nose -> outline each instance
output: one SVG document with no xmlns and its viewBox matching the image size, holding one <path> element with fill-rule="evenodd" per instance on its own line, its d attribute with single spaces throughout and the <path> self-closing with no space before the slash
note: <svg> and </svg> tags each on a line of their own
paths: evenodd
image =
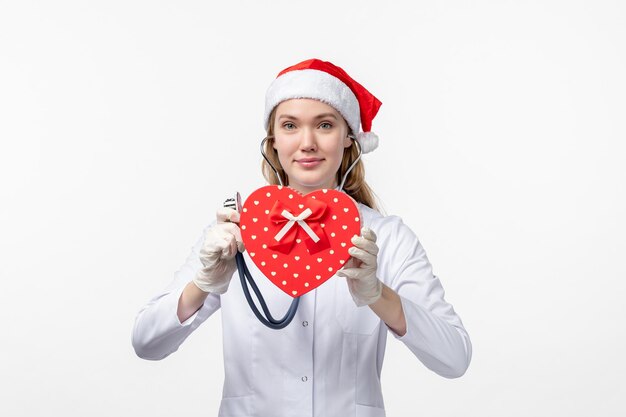
<svg viewBox="0 0 626 417">
<path fill-rule="evenodd" d="M 300 149 L 303 151 L 317 151 L 317 141 L 313 129 L 306 128 L 302 130 L 302 135 L 300 143 Z"/>
</svg>

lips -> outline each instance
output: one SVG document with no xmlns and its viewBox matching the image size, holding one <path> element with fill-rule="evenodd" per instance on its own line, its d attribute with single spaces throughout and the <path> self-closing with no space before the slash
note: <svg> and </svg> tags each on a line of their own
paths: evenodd
<svg viewBox="0 0 626 417">
<path fill-rule="evenodd" d="M 320 158 L 304 158 L 294 161 L 300 166 L 304 168 L 314 168 L 321 164 L 321 162 L 324 160 Z"/>
</svg>

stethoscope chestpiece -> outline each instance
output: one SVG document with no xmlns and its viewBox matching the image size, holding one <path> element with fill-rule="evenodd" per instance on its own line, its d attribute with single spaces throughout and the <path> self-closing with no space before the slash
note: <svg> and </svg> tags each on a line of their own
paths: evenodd
<svg viewBox="0 0 626 417">
<path fill-rule="evenodd" d="M 242 207 L 241 201 L 241 197 L 239 192 L 236 192 L 235 197 L 229 198 L 224 201 L 223 206 L 225 208 L 229 208 L 237 211 L 240 212 Z"/>
</svg>

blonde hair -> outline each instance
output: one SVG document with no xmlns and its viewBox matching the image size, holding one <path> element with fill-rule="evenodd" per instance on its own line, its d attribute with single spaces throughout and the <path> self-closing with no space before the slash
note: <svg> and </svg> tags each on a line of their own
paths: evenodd
<svg viewBox="0 0 626 417">
<path fill-rule="evenodd" d="M 362 160 L 359 160 L 350 172 L 343 187 L 343 191 L 357 201 L 379 212 L 378 199 L 373 191 L 365 180 L 365 168 Z M 265 143 L 264 150 L 267 157 L 275 168 L 284 185 L 289 185 L 287 176 L 279 161 L 277 151 L 273 148 L 274 138 L 274 127 L 276 108 L 274 108 L 269 117 L 267 133 L 268 140 Z M 340 185 L 344 174 L 358 156 L 358 151 L 357 147 L 353 145 L 345 149 L 343 155 L 341 163 L 336 175 L 337 184 Z M 266 160 L 262 160 L 262 172 L 265 179 L 272 185 L 278 185 L 280 184 L 273 170 Z M 351 135 L 352 130 L 348 127 Z"/>
</svg>

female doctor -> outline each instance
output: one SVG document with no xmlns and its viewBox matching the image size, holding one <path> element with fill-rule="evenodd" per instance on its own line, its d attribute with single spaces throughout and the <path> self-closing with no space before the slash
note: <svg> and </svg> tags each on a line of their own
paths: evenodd
<svg viewBox="0 0 626 417">
<path fill-rule="evenodd" d="M 377 211 L 373 194 L 364 179 L 364 164 L 359 160 L 345 180 L 342 190 L 357 202 L 362 224 L 361 235 L 352 238 L 351 258 L 335 277 L 300 297 L 299 307 L 291 324 L 281 330 L 267 328 L 259 322 L 246 302 L 240 281 L 231 279 L 236 272 L 235 253 L 243 252 L 249 269 L 272 311 L 285 312 L 293 300 L 262 276 L 245 251 L 239 227 L 239 213 L 231 209 L 218 209 L 216 221 L 207 227 L 170 285 L 146 304 L 137 315 L 131 341 L 137 354 L 144 359 L 159 360 L 176 351 L 186 338 L 216 311 L 221 308 L 225 378 L 219 416 L 365 416 L 380 417 L 385 415 L 380 379 L 387 334 L 402 342 L 429 369 L 446 378 L 455 378 L 464 374 L 470 362 L 471 348 L 469 337 L 453 307 L 444 300 L 444 292 L 416 235 L 397 216 L 383 216 Z M 312 59 L 282 70 L 266 93 L 265 122 L 268 139 L 265 143 L 265 152 L 285 184 L 303 194 L 325 188 L 338 188 L 350 166 L 359 155 L 357 140 L 364 154 L 376 148 L 378 139 L 369 129 L 381 103 L 342 69 L 328 62 Z M 273 171 L 264 161 L 263 173 L 270 184 L 279 184 Z"/>
</svg>

